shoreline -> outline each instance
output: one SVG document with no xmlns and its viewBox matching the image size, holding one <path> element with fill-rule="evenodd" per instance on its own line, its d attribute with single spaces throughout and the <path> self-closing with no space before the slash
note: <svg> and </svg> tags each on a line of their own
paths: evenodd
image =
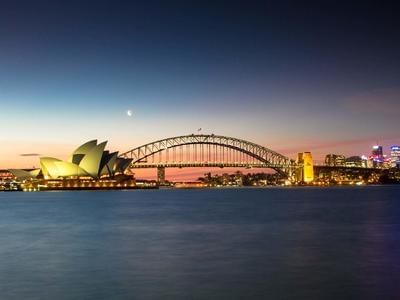
<svg viewBox="0 0 400 300">
<path fill-rule="evenodd" d="M 280 189 L 303 188 L 317 188 L 321 189 L 326 188 L 358 188 L 373 187 L 396 186 L 400 186 L 397 182 L 393 184 L 375 184 L 353 185 L 346 184 L 338 185 L 278 185 L 256 186 L 215 186 L 193 187 L 185 187 L 163 186 L 150 186 L 114 187 L 68 187 L 56 188 L 52 187 L 50 188 L 46 187 L 35 189 L 31 188 L 25 189 L 21 188 L 10 190 L 0 190 L 0 192 L 39 192 L 62 191 L 120 191 L 143 190 L 194 190 L 227 189 L 232 189 L 230 190 L 239 189 Z"/>
</svg>

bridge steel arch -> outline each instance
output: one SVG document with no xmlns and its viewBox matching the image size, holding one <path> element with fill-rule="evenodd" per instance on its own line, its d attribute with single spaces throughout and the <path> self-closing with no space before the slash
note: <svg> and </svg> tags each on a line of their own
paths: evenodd
<svg viewBox="0 0 400 300">
<path fill-rule="evenodd" d="M 160 152 L 170 149 L 187 145 L 199 145 L 203 144 L 210 145 L 215 145 L 232 149 L 254 158 L 259 163 L 253 164 L 247 164 L 252 167 L 270 168 L 284 174 L 288 177 L 292 177 L 299 166 L 291 159 L 281 154 L 260 145 L 241 139 L 230 137 L 211 134 L 212 135 L 198 134 L 185 135 L 167 138 L 143 145 L 121 154 L 120 157 L 132 159 L 130 168 L 169 167 L 197 167 L 219 166 L 221 167 L 236 166 L 235 164 L 217 164 L 214 162 L 184 163 L 180 162 L 164 163 L 156 163 L 150 164 L 146 162 L 147 158 Z M 247 166 L 239 162 L 237 166 Z"/>
</svg>

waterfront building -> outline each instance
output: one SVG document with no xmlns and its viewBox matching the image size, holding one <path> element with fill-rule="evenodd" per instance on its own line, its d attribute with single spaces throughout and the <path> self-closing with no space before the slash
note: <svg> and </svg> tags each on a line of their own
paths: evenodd
<svg viewBox="0 0 400 300">
<path fill-rule="evenodd" d="M 312 156 L 311 152 L 301 152 L 303 153 L 298 153 L 297 162 L 299 164 L 302 166 L 298 175 L 298 179 L 300 182 L 309 183 L 313 181 L 314 179 L 314 169 Z"/>
<path fill-rule="evenodd" d="M 346 160 L 345 156 L 341 155 L 333 154 L 327 154 L 325 158 L 325 165 L 328 166 L 344 166 L 345 164 L 345 160 Z"/>
<path fill-rule="evenodd" d="M 363 158 L 359 156 L 352 156 L 348 158 L 347 157 L 345 164 L 346 167 L 365 167 L 365 164 Z"/>
<path fill-rule="evenodd" d="M 13 174 L 8 170 L 0 170 L 0 181 L 2 181 L 9 180 L 13 178 Z"/>
<path fill-rule="evenodd" d="M 105 148 L 107 141 L 97 144 L 97 140 L 92 140 L 78 147 L 72 154 L 66 162 L 59 159 L 50 157 L 40 157 L 40 169 L 31 170 L 31 171 L 11 169 L 9 170 L 19 181 L 37 178 L 49 179 L 70 178 L 78 178 L 99 179 L 105 177 L 110 178 L 118 174 L 123 174 L 132 160 L 118 157 L 118 152 L 110 152 L 105 150 Z"/>
<path fill-rule="evenodd" d="M 396 168 L 394 167 L 400 168 L 400 146 L 392 146 L 391 149 L 390 157 L 391 163 L 391 167 Z"/>
<path fill-rule="evenodd" d="M 39 175 L 40 171 L 40 169 L 27 170 L 17 169 L 9 169 L 8 171 L 16 178 L 21 181 L 27 180 L 35 178 Z"/>
</svg>

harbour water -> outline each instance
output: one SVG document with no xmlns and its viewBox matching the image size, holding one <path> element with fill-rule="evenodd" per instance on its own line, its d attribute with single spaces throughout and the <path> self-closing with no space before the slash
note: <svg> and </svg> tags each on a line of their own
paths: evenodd
<svg viewBox="0 0 400 300">
<path fill-rule="evenodd" d="M 0 299 L 320 299 L 400 299 L 400 186 L 370 186 L 368 187 L 229 189 L 104 191 L 49 192 L 31 193 L 0 193 Z"/>
</svg>

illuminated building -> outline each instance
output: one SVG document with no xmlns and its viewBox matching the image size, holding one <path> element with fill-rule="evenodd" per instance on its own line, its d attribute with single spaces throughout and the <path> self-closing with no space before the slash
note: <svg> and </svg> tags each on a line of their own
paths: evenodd
<svg viewBox="0 0 400 300">
<path fill-rule="evenodd" d="M 382 158 L 383 156 L 383 147 L 378 145 L 374 145 L 376 146 L 373 146 L 372 151 L 372 155 L 378 158 Z"/>
<path fill-rule="evenodd" d="M 20 180 L 28 180 L 34 178 L 36 178 L 39 174 L 40 173 L 40 169 L 35 169 L 30 171 L 18 169 L 10 169 L 8 170 L 12 175 Z"/>
<path fill-rule="evenodd" d="M 30 171 L 18 170 L 13 169 L 9 170 L 18 180 L 26 180 L 41 177 L 45 179 L 72 178 L 83 177 L 97 179 L 104 177 L 112 177 L 117 174 L 123 174 L 132 160 L 129 159 L 117 158 L 118 152 L 111 153 L 104 150 L 107 142 L 97 144 L 97 140 L 92 140 L 82 145 L 76 149 L 67 161 L 63 161 L 56 158 L 48 157 L 44 157 L 40 158 L 40 169 Z"/>
<path fill-rule="evenodd" d="M 375 167 L 381 167 L 384 161 L 383 151 L 383 147 L 378 145 L 376 145 L 372 147 L 372 154 L 370 158 L 370 159 L 372 162 L 372 166 Z"/>
<path fill-rule="evenodd" d="M 309 183 L 313 181 L 314 179 L 314 169 L 312 156 L 311 152 L 301 152 L 303 153 L 298 153 L 297 162 L 299 164 L 302 166 L 301 170 L 298 175 L 298 179 L 300 182 Z"/>
<path fill-rule="evenodd" d="M 325 158 L 325 165 L 330 166 L 344 166 L 345 164 L 345 160 L 346 160 L 344 156 L 343 155 L 331 154 L 327 154 Z"/>
<path fill-rule="evenodd" d="M 8 170 L 0 170 L 0 181 L 12 179 L 13 178 L 13 174 Z"/>
<path fill-rule="evenodd" d="M 345 167 L 366 167 L 365 162 L 362 157 L 358 156 L 353 156 L 346 159 Z"/>
<path fill-rule="evenodd" d="M 362 163 L 362 167 L 367 168 L 369 167 L 369 164 L 368 157 L 364 155 L 361 156 Z"/>
<path fill-rule="evenodd" d="M 400 167 L 400 147 L 398 146 L 392 146 L 391 149 L 391 155 L 390 153 L 391 161 L 391 167 Z"/>
</svg>

